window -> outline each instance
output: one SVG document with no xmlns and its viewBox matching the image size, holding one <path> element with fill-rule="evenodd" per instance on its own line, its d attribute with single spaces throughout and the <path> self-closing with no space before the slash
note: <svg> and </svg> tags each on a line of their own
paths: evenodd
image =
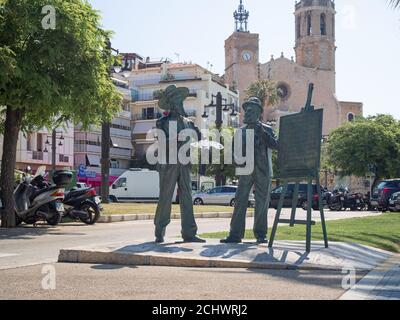
<svg viewBox="0 0 400 320">
<path fill-rule="evenodd" d="M 145 120 L 153 120 L 155 117 L 155 109 L 153 106 L 152 108 L 148 108 L 142 109 L 142 118 Z"/>
<path fill-rule="evenodd" d="M 290 95 L 290 90 L 288 85 L 286 84 L 280 83 L 279 85 L 278 83 L 277 91 L 278 95 L 281 100 L 287 100 Z"/>
<path fill-rule="evenodd" d="M 32 151 L 32 134 L 28 134 L 27 139 L 27 151 Z"/>
<path fill-rule="evenodd" d="M 326 16 L 325 14 L 321 14 L 320 19 L 320 23 L 321 35 L 327 35 L 326 24 Z"/>
<path fill-rule="evenodd" d="M 37 151 L 42 151 L 43 145 L 43 135 L 41 134 L 37 134 Z"/>
<path fill-rule="evenodd" d="M 59 162 L 64 163 L 69 163 L 69 156 L 68 156 L 61 154 L 59 156 Z"/>
<path fill-rule="evenodd" d="M 349 113 L 347 119 L 348 117 L 348 121 L 350 122 L 354 121 L 355 115 L 353 113 Z"/>
<path fill-rule="evenodd" d="M 110 164 L 110 168 L 116 169 L 120 168 L 120 165 L 118 160 L 112 159 L 111 158 Z"/>
<path fill-rule="evenodd" d="M 298 40 L 301 36 L 301 17 L 300 15 L 297 19 L 296 24 L 296 34 Z"/>
<path fill-rule="evenodd" d="M 121 188 L 126 187 L 127 183 L 127 178 L 121 178 L 117 180 L 114 184 L 115 188 Z"/>
<path fill-rule="evenodd" d="M 312 35 L 312 18 L 310 13 L 307 17 L 307 35 L 310 36 Z"/>
<path fill-rule="evenodd" d="M 210 189 L 210 194 L 222 193 L 222 187 L 218 187 L 216 188 L 215 188 L 211 190 Z"/>
<path fill-rule="evenodd" d="M 222 189 L 223 193 L 236 193 L 236 189 L 232 187 L 223 187 Z"/>
</svg>

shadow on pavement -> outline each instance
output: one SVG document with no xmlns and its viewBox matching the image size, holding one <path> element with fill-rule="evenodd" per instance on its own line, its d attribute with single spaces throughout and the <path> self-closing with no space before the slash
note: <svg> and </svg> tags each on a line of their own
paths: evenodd
<svg viewBox="0 0 400 320">
<path fill-rule="evenodd" d="M 99 265 L 95 265 L 91 266 L 91 269 L 100 270 L 118 270 L 127 268 L 132 269 L 136 269 L 137 267 L 138 266 L 128 265 L 115 265 L 105 264 L 101 264 Z"/>
<path fill-rule="evenodd" d="M 67 236 L 69 235 L 74 236 L 78 236 L 85 235 L 84 233 L 70 232 L 61 232 L 59 227 L 53 227 L 46 225 L 38 225 L 37 227 L 31 226 L 24 226 L 10 229 L 6 228 L 0 228 L 0 238 L 5 240 L 10 239 L 24 239 L 29 240 L 41 236 L 45 235 L 60 236 Z"/>
<path fill-rule="evenodd" d="M 156 244 L 153 242 L 149 242 L 145 243 L 136 245 L 129 245 L 119 249 L 114 252 L 121 252 L 128 253 L 126 252 L 137 253 L 153 252 L 162 253 L 172 253 L 187 252 L 191 252 L 194 250 L 177 246 L 174 244 Z"/>
</svg>

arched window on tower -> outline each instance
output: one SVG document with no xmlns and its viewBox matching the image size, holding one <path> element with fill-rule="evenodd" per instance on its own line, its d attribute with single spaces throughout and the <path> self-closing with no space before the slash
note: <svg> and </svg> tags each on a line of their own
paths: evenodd
<svg viewBox="0 0 400 320">
<path fill-rule="evenodd" d="M 355 117 L 356 116 L 352 113 L 348 113 L 348 114 L 347 118 L 349 122 L 350 122 L 354 121 Z"/>
<path fill-rule="evenodd" d="M 312 19 L 311 14 L 308 14 L 306 20 L 307 18 L 307 35 L 310 36 L 312 35 Z"/>
<path fill-rule="evenodd" d="M 298 18 L 297 16 L 296 25 L 296 34 L 298 40 L 301 36 L 301 16 L 299 16 Z"/>
<path fill-rule="evenodd" d="M 326 16 L 323 12 L 323 14 L 321 14 L 320 19 L 320 23 L 321 35 L 323 35 L 323 36 L 327 35 L 326 20 Z"/>
</svg>

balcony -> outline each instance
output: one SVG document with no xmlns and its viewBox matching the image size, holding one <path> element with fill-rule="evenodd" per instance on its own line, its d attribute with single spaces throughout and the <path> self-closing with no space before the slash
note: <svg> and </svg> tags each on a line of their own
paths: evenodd
<svg viewBox="0 0 400 320">
<path fill-rule="evenodd" d="M 59 162 L 62 163 L 69 163 L 69 156 L 68 156 L 61 154 L 59 156 Z"/>
<path fill-rule="evenodd" d="M 101 153 L 101 146 L 91 145 L 75 144 L 74 147 L 74 152 L 85 153 Z"/>
<path fill-rule="evenodd" d="M 131 131 L 130 129 L 128 130 L 119 129 L 115 128 L 111 128 L 110 131 L 111 131 L 111 135 L 114 136 L 131 137 Z"/>
<path fill-rule="evenodd" d="M 111 148 L 110 151 L 111 156 L 114 157 L 119 156 L 127 158 L 131 158 L 132 154 L 132 150 L 127 149 Z"/>
<path fill-rule="evenodd" d="M 153 120 L 156 120 L 162 117 L 162 113 L 159 113 L 159 112 L 153 115 L 154 116 L 149 115 L 135 114 L 132 116 L 132 120 L 135 121 Z"/>
<path fill-rule="evenodd" d="M 200 81 L 203 79 L 192 74 L 168 74 L 161 78 L 160 84 L 161 83 L 169 83 L 173 82 L 190 81 Z"/>
<path fill-rule="evenodd" d="M 123 110 L 118 113 L 118 117 L 125 118 L 126 118 L 130 119 L 131 117 L 131 112 L 129 111 Z"/>
<path fill-rule="evenodd" d="M 37 151 L 33 151 L 32 154 L 32 160 L 38 160 L 42 161 L 44 157 L 43 155 L 45 154 L 42 152 Z"/>
</svg>

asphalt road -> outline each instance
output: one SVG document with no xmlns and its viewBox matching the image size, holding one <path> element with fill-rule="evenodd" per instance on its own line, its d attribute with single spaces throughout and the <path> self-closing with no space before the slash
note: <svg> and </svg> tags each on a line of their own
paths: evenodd
<svg viewBox="0 0 400 320">
<path fill-rule="evenodd" d="M 57 261 L 59 250 L 65 248 L 71 248 L 79 246 L 97 244 L 104 244 L 125 242 L 130 240 L 147 242 L 153 240 L 154 226 L 152 221 L 134 221 L 132 222 L 126 222 L 107 224 L 99 224 L 92 226 L 87 226 L 80 223 L 74 223 L 64 224 L 56 227 L 40 226 L 36 228 L 28 226 L 16 229 L 0 229 L 0 270 L 46 263 L 53 263 Z M 198 219 L 199 233 L 223 231 L 229 229 L 230 219 Z M 376 215 L 379 213 L 353 212 L 326 212 L 326 216 L 327 220 L 341 219 L 362 216 Z M 180 233 L 180 220 L 173 220 L 167 230 L 167 237 L 179 237 Z M 270 210 L 269 217 L 269 222 L 271 227 L 275 214 L 275 210 Z M 297 219 L 305 219 L 305 211 L 299 210 Z M 253 219 L 249 218 L 247 221 L 247 227 L 252 228 Z M 283 217 L 290 217 L 290 211 L 286 208 Z M 314 211 L 314 219 L 318 220 L 319 213 Z"/>
<path fill-rule="evenodd" d="M 130 240 L 147 242 L 153 240 L 154 225 L 152 221 L 136 221 L 108 224 L 98 224 L 94 226 L 87 226 L 80 223 L 70 223 L 51 228 L 47 226 L 29 227 L 8 230 L 0 228 L 0 299 L 142 299 L 151 300 L 155 299 L 234 300 L 259 299 L 338 299 L 345 291 L 341 285 L 343 276 L 340 272 L 322 271 L 272 270 L 177 268 L 159 267 L 130 267 L 103 265 L 65 264 L 56 263 L 60 249 L 87 245 L 125 242 Z M 230 219 L 198 219 L 199 233 L 229 230 Z M 340 213 L 327 212 L 325 217 L 329 220 L 375 215 L 378 213 L 344 212 Z M 180 237 L 180 221 L 175 219 L 167 229 L 167 238 Z M 48 290 L 46 279 L 54 271 L 54 290 Z M 305 219 L 305 211 L 299 210 L 297 219 Z M 269 216 L 269 224 L 273 222 L 275 211 L 271 210 Z M 252 228 L 253 219 L 248 218 L 247 227 Z M 291 211 L 286 209 L 282 217 L 289 217 Z M 318 213 L 314 213 L 314 219 L 318 221 Z M 364 275 L 358 274 L 358 280 Z"/>
<path fill-rule="evenodd" d="M 264 270 L 232 269 L 210 269 L 155 267 L 127 267 L 112 265 L 54 264 L 54 282 L 47 282 L 46 275 L 49 271 L 48 266 L 39 265 L 14 269 L 0 270 L 1 283 L 0 299 L 27 299 L 31 300 L 60 299 L 64 300 L 75 299 L 93 300 L 100 299 L 124 300 L 128 299 L 141 300 L 270 300 L 278 299 L 311 300 L 330 300 L 337 299 L 346 292 L 342 287 L 343 276 L 340 272 L 324 271 Z M 357 281 L 364 275 L 359 274 Z"/>
</svg>

